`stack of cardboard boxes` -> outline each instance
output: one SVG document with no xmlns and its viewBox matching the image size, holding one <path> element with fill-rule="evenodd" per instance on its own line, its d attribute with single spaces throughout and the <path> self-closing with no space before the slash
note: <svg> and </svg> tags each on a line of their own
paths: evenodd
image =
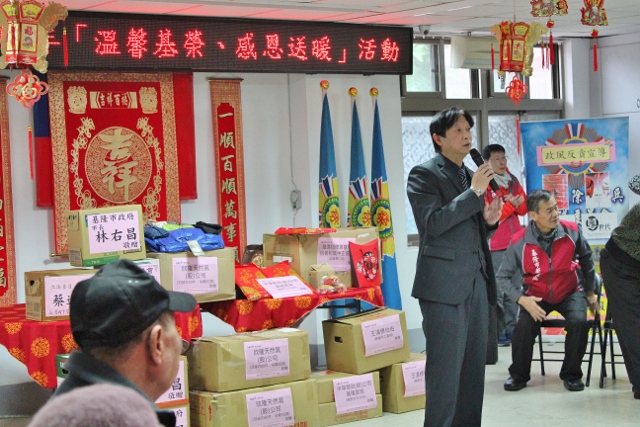
<svg viewBox="0 0 640 427">
<path fill-rule="evenodd" d="M 190 392 L 192 427 L 234 427 L 272 425 L 319 426 L 317 389 L 315 381 L 309 378 L 311 374 L 308 335 L 306 331 L 290 328 L 283 328 L 253 333 L 240 334 L 220 337 L 207 337 L 194 340 L 187 354 L 190 368 L 189 372 L 192 388 Z"/>
<path fill-rule="evenodd" d="M 424 355 L 410 355 L 404 311 L 380 308 L 323 322 L 323 327 L 328 371 L 311 372 L 307 331 L 286 328 L 216 337 L 205 337 L 194 340 L 187 354 L 189 361 L 191 421 L 193 427 L 247 427 L 263 425 L 327 426 L 382 416 L 383 410 L 397 413 L 424 408 Z"/>
</svg>

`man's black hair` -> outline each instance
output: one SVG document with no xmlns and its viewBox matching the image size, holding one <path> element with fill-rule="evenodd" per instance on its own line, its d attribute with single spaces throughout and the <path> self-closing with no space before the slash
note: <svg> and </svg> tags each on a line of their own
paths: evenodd
<svg viewBox="0 0 640 427">
<path fill-rule="evenodd" d="M 439 136 L 444 137 L 448 129 L 452 128 L 461 116 L 465 117 L 471 129 L 474 125 L 474 120 L 470 113 L 458 107 L 453 107 L 449 109 L 441 111 L 432 119 L 430 126 L 430 134 L 432 137 L 432 141 L 434 148 L 437 153 L 441 153 L 441 147 L 438 145 L 433 137 L 434 134 Z"/>
<path fill-rule="evenodd" d="M 527 200 L 526 204 L 528 212 L 535 212 L 537 213 L 541 203 L 549 200 L 555 195 L 547 190 L 536 190 L 527 196 Z"/>
<path fill-rule="evenodd" d="M 498 152 L 502 153 L 506 153 L 505 149 L 502 145 L 498 144 L 488 144 L 483 150 L 482 155 L 485 161 L 490 159 L 492 153 Z"/>
</svg>

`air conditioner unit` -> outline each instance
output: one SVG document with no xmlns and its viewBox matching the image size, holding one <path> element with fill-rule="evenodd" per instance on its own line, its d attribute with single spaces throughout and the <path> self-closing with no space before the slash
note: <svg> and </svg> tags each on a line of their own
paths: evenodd
<svg viewBox="0 0 640 427">
<path fill-rule="evenodd" d="M 499 44 L 494 37 L 475 37 L 453 36 L 451 39 L 451 68 L 482 69 L 491 69 L 492 65 L 491 60 L 491 45 L 494 41 L 495 56 L 495 60 L 499 62 Z"/>
</svg>

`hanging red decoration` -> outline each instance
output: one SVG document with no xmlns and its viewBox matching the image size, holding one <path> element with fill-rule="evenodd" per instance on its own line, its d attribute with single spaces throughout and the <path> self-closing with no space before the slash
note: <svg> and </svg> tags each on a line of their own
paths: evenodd
<svg viewBox="0 0 640 427">
<path fill-rule="evenodd" d="M 491 45 L 491 70 L 494 71 L 495 69 L 495 57 L 494 46 L 492 42 Z"/>
<path fill-rule="evenodd" d="M 552 0 L 545 3 L 543 0 L 533 0 L 529 2 L 532 6 L 531 15 L 538 18 L 547 17 L 551 17 L 555 15 L 561 16 L 568 14 L 568 5 L 566 0 Z M 552 29 L 554 26 L 554 21 L 550 18 L 546 24 L 546 25 L 549 30 L 549 36 L 548 43 L 542 43 L 543 60 L 543 68 L 545 68 L 545 60 L 546 62 L 546 67 L 549 68 L 555 63 L 555 56 L 553 42 Z"/>
<path fill-rule="evenodd" d="M 532 23 L 503 21 L 499 24 L 492 26 L 490 31 L 494 34 L 500 45 L 500 61 L 499 74 L 503 76 L 505 72 L 515 72 L 527 76 L 532 75 L 533 45 L 538 43 L 540 36 L 549 30 L 537 22 Z"/>
<path fill-rule="evenodd" d="M 591 35 L 593 39 L 593 66 L 594 72 L 598 71 L 598 61 L 597 48 L 596 39 L 598 35 L 598 31 L 599 30 L 596 29 L 592 30 Z"/>
<path fill-rule="evenodd" d="M 6 92 L 10 95 L 15 97 L 18 101 L 22 103 L 25 108 L 31 108 L 42 96 L 48 92 L 48 87 L 47 83 L 43 82 L 28 69 L 25 69 L 15 78 L 13 82 L 7 85 Z"/>
<path fill-rule="evenodd" d="M 546 24 L 548 29 L 549 29 L 549 41 L 548 45 L 549 55 L 548 67 L 555 64 L 554 48 L 553 43 L 552 29 L 554 26 L 554 21 L 550 19 L 549 19 Z"/>
<path fill-rule="evenodd" d="M 585 7 L 581 8 L 582 17 L 581 21 L 583 25 L 592 26 L 608 26 L 608 21 L 605 8 L 604 10 L 604 0 L 583 0 Z"/>
<path fill-rule="evenodd" d="M 59 4 L 52 2 L 46 5 L 35 0 L 1 0 L 0 5 L 0 25 L 4 30 L 0 42 L 0 68 L 13 67 L 27 69 L 31 67 L 42 73 L 46 73 L 48 65 L 46 58 L 49 46 L 48 33 L 54 30 L 59 20 L 65 19 L 68 13 L 67 8 Z M 17 98 L 28 109 L 46 92 L 46 84 L 42 84 L 30 71 L 23 73 L 15 79 L 13 84 L 7 86 L 7 93 Z"/>
<path fill-rule="evenodd" d="M 515 75 L 510 83 L 505 90 L 506 95 L 507 94 L 514 104 L 517 107 L 524 96 L 528 91 L 527 85 L 516 75 Z"/>
<path fill-rule="evenodd" d="M 590 26 L 608 26 L 608 21 L 605 8 L 604 10 L 604 0 L 583 0 L 585 7 L 581 8 L 581 12 L 582 16 L 581 21 L 583 25 Z M 597 29 L 592 29 L 591 36 L 593 39 L 593 66 L 594 72 L 598 71 L 598 67 L 597 48 L 596 39 L 599 33 Z"/>
</svg>

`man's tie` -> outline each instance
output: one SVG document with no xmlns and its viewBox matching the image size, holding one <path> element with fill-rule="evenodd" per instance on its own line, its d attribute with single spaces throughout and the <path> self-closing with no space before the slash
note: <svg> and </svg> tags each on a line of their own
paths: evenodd
<svg viewBox="0 0 640 427">
<path fill-rule="evenodd" d="M 466 173 L 464 166 L 463 168 L 458 169 L 458 174 L 460 178 L 462 185 L 465 190 L 469 189 L 469 186 Z"/>
</svg>

